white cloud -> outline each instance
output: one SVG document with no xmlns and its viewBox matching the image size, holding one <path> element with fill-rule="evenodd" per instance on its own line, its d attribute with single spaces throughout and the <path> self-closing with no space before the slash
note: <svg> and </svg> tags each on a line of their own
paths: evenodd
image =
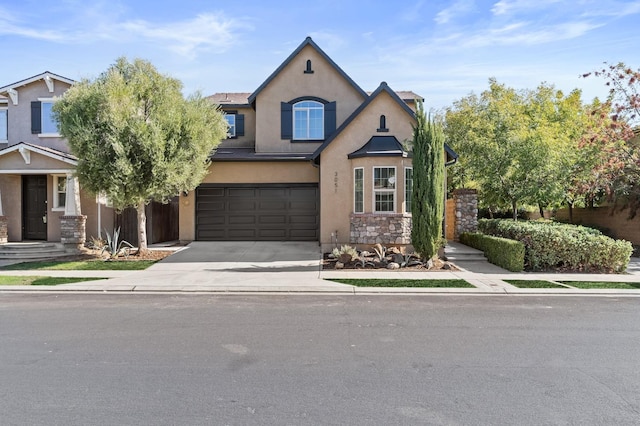
<svg viewBox="0 0 640 426">
<path fill-rule="evenodd" d="M 434 21 L 438 24 L 444 24 L 449 23 L 453 19 L 459 16 L 467 14 L 475 9 L 475 4 L 474 0 L 458 0 L 450 6 L 442 10 L 436 14 Z"/>
<path fill-rule="evenodd" d="M 525 11 L 538 10 L 546 6 L 556 3 L 560 3 L 560 0 L 501 0 L 494 4 L 491 10 L 494 15 L 510 15 Z"/>
<path fill-rule="evenodd" d="M 116 20 L 106 19 L 102 21 L 95 19 L 90 20 L 91 27 L 72 31 L 64 28 L 64 24 L 57 23 L 61 30 L 51 30 L 24 23 L 9 14 L 4 14 L 4 18 L 0 18 L 0 34 L 66 44 L 81 44 L 104 40 L 123 43 L 141 42 L 166 48 L 183 56 L 194 57 L 201 51 L 212 51 L 218 53 L 226 51 L 235 42 L 238 31 L 251 29 L 251 26 L 241 20 L 228 18 L 222 13 L 202 13 L 191 19 L 164 23 L 155 23 L 145 20 Z"/>
</svg>

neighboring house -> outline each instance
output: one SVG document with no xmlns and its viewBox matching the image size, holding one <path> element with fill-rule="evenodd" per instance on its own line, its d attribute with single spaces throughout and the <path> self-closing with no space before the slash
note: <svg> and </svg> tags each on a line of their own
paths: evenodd
<svg viewBox="0 0 640 426">
<path fill-rule="evenodd" d="M 402 144 L 412 138 L 416 95 L 411 92 L 395 92 L 384 82 L 372 93 L 365 92 L 308 37 L 253 93 L 217 93 L 209 98 L 226 112 L 229 125 L 229 138 L 221 143 L 213 157 L 209 173 L 200 186 L 180 199 L 180 240 L 272 240 L 319 241 L 325 251 L 338 244 L 410 244 L 412 165 L 411 155 Z M 447 162 L 454 163 L 457 156 L 447 147 Z"/>
<path fill-rule="evenodd" d="M 57 125 L 52 116 L 51 106 L 74 82 L 70 79 L 48 71 L 0 88 L 0 197 L 3 215 L 7 221 L 8 241 L 40 240 L 61 241 L 61 217 L 65 215 L 77 216 L 81 213 L 87 216 L 86 228 L 89 235 L 97 235 L 98 225 L 98 206 L 95 198 L 78 190 L 79 198 L 75 197 L 75 179 L 73 173 L 77 164 L 77 158 L 70 153 L 66 141 L 58 135 Z M 112 226 L 113 211 L 102 206 L 103 220 L 102 226 Z"/>
</svg>

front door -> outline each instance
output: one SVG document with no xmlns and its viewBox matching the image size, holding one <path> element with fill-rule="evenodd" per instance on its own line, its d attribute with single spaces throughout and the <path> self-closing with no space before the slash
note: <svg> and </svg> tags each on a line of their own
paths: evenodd
<svg viewBox="0 0 640 426">
<path fill-rule="evenodd" d="M 28 240 L 47 240 L 47 175 L 24 175 L 22 183 L 23 191 L 22 197 L 23 203 L 23 239 Z"/>
</svg>

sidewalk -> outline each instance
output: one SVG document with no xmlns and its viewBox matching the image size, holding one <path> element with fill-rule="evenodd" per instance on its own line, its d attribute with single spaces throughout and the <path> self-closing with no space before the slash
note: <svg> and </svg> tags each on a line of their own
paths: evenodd
<svg viewBox="0 0 640 426">
<path fill-rule="evenodd" d="M 281 261 L 256 258 L 246 261 L 210 263 L 198 258 L 197 246 L 193 246 L 192 253 L 186 252 L 174 255 L 143 271 L 0 271 L 0 275 L 32 275 L 66 277 L 109 278 L 108 280 L 90 281 L 54 286 L 0 286 L 0 292 L 53 292 L 141 294 L 155 293 L 226 294 L 307 294 L 311 293 L 330 294 L 399 294 L 415 295 L 419 294 L 478 295 L 584 295 L 629 296 L 640 297 L 640 290 L 554 288 L 550 289 L 521 289 L 505 282 L 506 279 L 521 280 L 634 282 L 640 282 L 640 259 L 634 257 L 626 274 L 512 273 L 487 262 L 479 251 L 458 243 L 449 242 L 445 255 L 461 270 L 426 272 L 404 271 L 322 270 L 318 259 L 309 259 L 303 256 L 294 261 Z M 330 281 L 336 278 L 425 279 L 464 279 L 476 288 L 401 288 L 355 287 Z M 291 253 L 298 248 L 290 247 Z"/>
</svg>

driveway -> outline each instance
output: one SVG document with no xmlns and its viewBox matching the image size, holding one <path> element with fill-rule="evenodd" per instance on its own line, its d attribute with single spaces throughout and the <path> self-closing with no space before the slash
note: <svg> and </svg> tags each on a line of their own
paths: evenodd
<svg viewBox="0 0 640 426">
<path fill-rule="evenodd" d="M 319 291 L 341 291 L 349 291 L 351 287 L 320 279 L 320 262 L 322 256 L 318 242 L 193 242 L 184 249 L 143 271 L 136 273 L 134 286 L 136 291 L 171 289 L 178 289 L 191 291 L 210 290 L 279 291 Z M 125 285 L 126 279 L 117 279 Z"/>
</svg>

